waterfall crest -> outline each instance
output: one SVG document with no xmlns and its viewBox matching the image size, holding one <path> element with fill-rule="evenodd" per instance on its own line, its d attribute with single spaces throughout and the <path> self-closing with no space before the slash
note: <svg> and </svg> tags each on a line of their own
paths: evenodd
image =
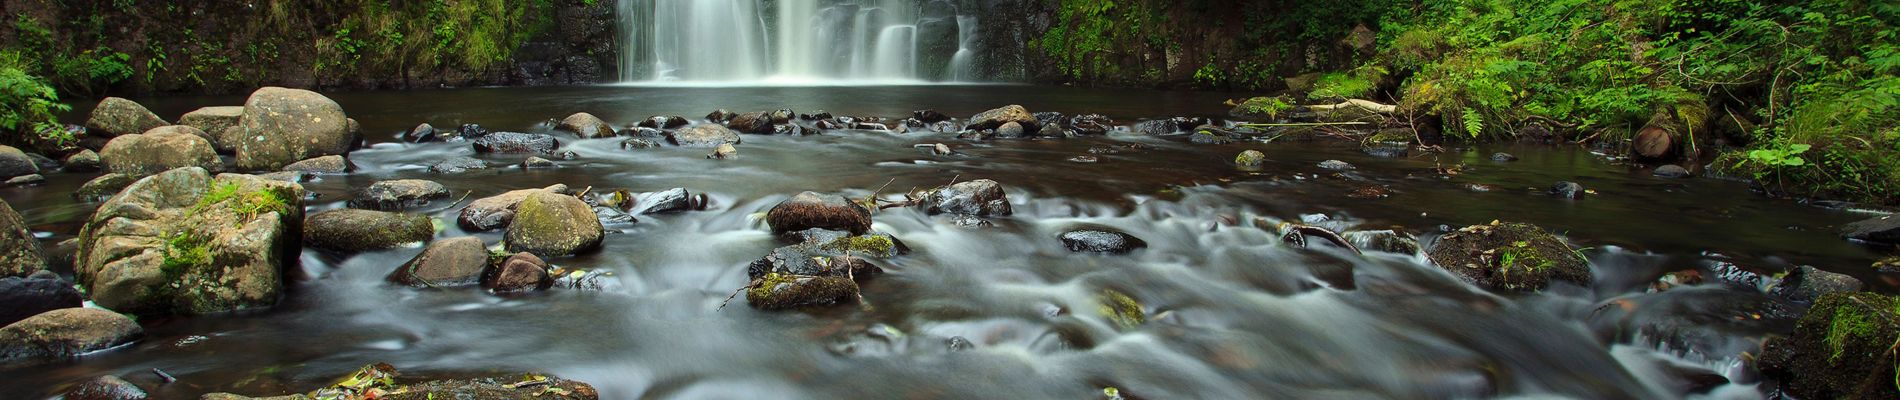
<svg viewBox="0 0 1900 400">
<path fill-rule="evenodd" d="M 903 83 L 975 81 L 973 40 L 977 18 L 962 13 L 948 0 L 619 0 L 617 6 L 621 36 L 620 79 L 625 82 L 694 83 Z"/>
</svg>

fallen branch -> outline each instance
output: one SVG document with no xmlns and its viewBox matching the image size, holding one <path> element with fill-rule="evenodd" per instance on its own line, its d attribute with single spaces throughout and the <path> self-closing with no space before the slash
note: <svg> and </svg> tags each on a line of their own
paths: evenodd
<svg viewBox="0 0 1900 400">
<path fill-rule="evenodd" d="M 1308 109 L 1316 111 L 1333 111 L 1349 107 L 1357 107 L 1369 111 L 1382 114 L 1389 114 L 1396 113 L 1398 109 L 1396 105 L 1383 104 L 1371 101 L 1358 99 L 1349 99 L 1344 102 L 1335 104 L 1319 105 L 1312 105 L 1306 106 Z"/>
<path fill-rule="evenodd" d="M 1363 255 L 1363 252 L 1335 232 L 1323 228 L 1305 225 L 1287 223 L 1282 225 L 1282 229 L 1286 231 L 1282 238 L 1286 242 L 1303 248 L 1306 247 L 1306 235 L 1318 236 L 1341 247 L 1346 248 L 1356 254 Z"/>
<path fill-rule="evenodd" d="M 1346 122 L 1325 122 L 1303 123 L 1248 123 L 1240 124 L 1241 127 L 1259 128 L 1274 127 L 1302 127 L 1325 126 L 1371 125 L 1374 124 L 1370 122 L 1358 121 L 1350 121 Z"/>
</svg>

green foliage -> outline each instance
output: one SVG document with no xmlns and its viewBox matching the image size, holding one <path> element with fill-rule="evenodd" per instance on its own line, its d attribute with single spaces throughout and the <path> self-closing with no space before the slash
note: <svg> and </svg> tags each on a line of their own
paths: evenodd
<svg viewBox="0 0 1900 400">
<path fill-rule="evenodd" d="M 1164 9 L 1169 3 L 1162 2 L 1157 4 L 1136 0 L 1075 0 L 1062 2 L 1056 14 L 1058 23 L 1046 32 L 1037 44 L 1044 53 L 1057 61 L 1057 67 L 1063 74 L 1076 78 L 1115 72 L 1114 56 L 1126 53 L 1128 49 L 1117 47 L 1123 44 L 1150 42 L 1166 47 L 1166 40 L 1157 29 L 1161 24 Z"/>
<path fill-rule="evenodd" d="M 21 67 L 25 62 L 19 53 L 10 51 L 0 51 L 0 141 L 24 143 L 28 133 L 53 132 L 62 143 L 73 139 L 58 125 L 57 114 L 69 110 L 69 106 L 60 103 L 56 90 L 43 79 L 29 73 Z"/>
<path fill-rule="evenodd" d="M 1314 99 L 1336 99 L 1365 97 L 1372 92 L 1377 80 L 1381 79 L 1384 69 L 1377 66 L 1371 66 L 1364 68 L 1360 68 L 1350 72 L 1335 72 L 1322 75 L 1314 85 L 1314 89 L 1307 97 Z"/>
<path fill-rule="evenodd" d="M 264 189 L 249 191 L 243 191 L 242 185 L 231 181 L 216 182 L 194 206 L 194 213 L 203 211 L 214 205 L 224 204 L 246 220 L 265 213 L 290 211 L 292 199 L 286 194 L 273 189 Z"/>
<path fill-rule="evenodd" d="M 1799 156 L 1813 147 L 1807 144 L 1784 144 L 1780 147 L 1774 148 L 1759 148 L 1746 153 L 1750 161 L 1771 167 L 1798 167 L 1807 166 L 1807 161 Z"/>
</svg>

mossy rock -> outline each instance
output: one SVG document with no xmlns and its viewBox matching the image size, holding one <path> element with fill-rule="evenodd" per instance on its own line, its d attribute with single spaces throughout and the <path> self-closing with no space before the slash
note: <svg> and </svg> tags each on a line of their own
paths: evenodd
<svg viewBox="0 0 1900 400">
<path fill-rule="evenodd" d="M 6 201 L 0 199 L 0 277 L 24 277 L 45 269 L 46 263 L 37 240 L 28 228 L 23 219 Z"/>
<path fill-rule="evenodd" d="M 546 191 L 532 192 L 515 206 L 514 218 L 505 233 L 504 242 L 507 249 L 512 252 L 527 252 L 543 257 L 556 257 L 570 255 L 599 248 L 604 235 L 604 228 L 593 209 L 584 202 L 574 197 Z"/>
<path fill-rule="evenodd" d="M 377 363 L 362 368 L 325 387 L 306 393 L 257 398 L 224 393 L 207 394 L 200 399 L 207 400 L 294 400 L 349 399 L 426 400 L 443 399 L 535 399 L 558 400 L 598 400 L 598 391 L 589 384 L 536 373 L 505 374 L 469 379 L 450 379 L 405 383 L 400 380 L 401 375 L 394 366 L 384 363 Z"/>
<path fill-rule="evenodd" d="M 1292 101 L 1283 97 L 1254 97 L 1242 102 L 1229 111 L 1229 115 L 1238 118 L 1261 119 L 1275 119 L 1283 116 L 1295 107 Z"/>
<path fill-rule="evenodd" d="M 1593 276 L 1585 259 L 1556 236 L 1530 224 L 1493 222 L 1492 224 L 1470 226 L 1440 237 L 1426 253 L 1433 263 L 1473 284 L 1493 290 L 1512 291 L 1539 291 L 1545 289 L 1554 281 L 1566 281 L 1581 285 L 1589 285 Z"/>
<path fill-rule="evenodd" d="M 434 226 L 429 217 L 423 215 L 354 209 L 336 209 L 310 215 L 304 222 L 304 243 L 312 247 L 343 251 L 364 251 L 396 248 L 425 242 L 434 236 Z"/>
<path fill-rule="evenodd" d="M 766 310 L 780 310 L 841 304 L 856 301 L 859 295 L 859 287 L 850 277 L 840 276 L 811 276 L 770 273 L 758 279 L 745 290 L 748 303 L 755 308 Z"/>
<path fill-rule="evenodd" d="M 1234 161 L 1236 165 L 1243 167 L 1258 167 L 1265 163 L 1266 159 L 1266 155 L 1260 151 L 1254 150 L 1246 150 L 1236 156 Z"/>
<path fill-rule="evenodd" d="M 1783 390 L 1799 398 L 1814 399 L 1900 399 L 1895 381 L 1900 375 L 1900 365 L 1896 364 L 1895 343 L 1900 341 L 1900 301 L 1891 296 L 1871 293 L 1834 293 L 1825 295 L 1800 319 L 1791 335 L 1769 339 L 1757 362 L 1764 376 L 1780 380 Z"/>
<path fill-rule="evenodd" d="M 130 342 L 143 335 L 142 328 L 130 318 L 110 311 L 94 308 L 68 308 L 43 313 L 0 328 L 0 363 L 22 361 L 55 361 L 75 358 L 85 353 L 106 349 Z"/>
<path fill-rule="evenodd" d="M 818 246 L 822 250 L 848 255 L 881 258 L 895 257 L 909 252 L 909 248 L 893 236 L 887 233 L 872 233 L 864 235 L 843 237 L 829 241 Z"/>
</svg>

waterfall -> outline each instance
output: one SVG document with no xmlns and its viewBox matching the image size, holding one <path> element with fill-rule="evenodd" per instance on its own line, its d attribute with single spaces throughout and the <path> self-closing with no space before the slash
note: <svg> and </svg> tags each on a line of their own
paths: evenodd
<svg viewBox="0 0 1900 400">
<path fill-rule="evenodd" d="M 749 83 L 875 82 L 894 83 L 948 80 L 963 82 L 979 80 L 973 73 L 975 16 L 960 15 L 951 1 L 937 0 L 617 0 L 618 21 L 621 33 L 620 78 L 628 82 Z"/>
</svg>

